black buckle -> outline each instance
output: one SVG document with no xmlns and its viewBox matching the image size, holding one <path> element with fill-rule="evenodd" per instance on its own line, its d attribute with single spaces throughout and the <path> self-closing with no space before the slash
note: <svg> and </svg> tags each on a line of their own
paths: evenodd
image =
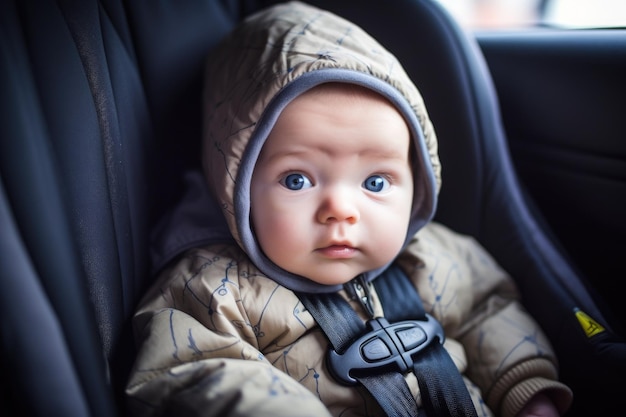
<svg viewBox="0 0 626 417">
<path fill-rule="evenodd" d="M 426 320 L 422 321 L 410 320 L 398 322 L 391 324 L 383 317 L 371 319 L 367 323 L 369 331 L 357 339 L 341 355 L 331 348 L 327 357 L 328 365 L 335 378 L 340 382 L 346 385 L 355 385 L 359 382 L 354 377 L 383 373 L 391 371 L 397 371 L 403 373 L 413 369 L 414 356 L 436 340 L 443 345 L 444 339 L 443 328 L 435 318 L 426 313 Z"/>
</svg>

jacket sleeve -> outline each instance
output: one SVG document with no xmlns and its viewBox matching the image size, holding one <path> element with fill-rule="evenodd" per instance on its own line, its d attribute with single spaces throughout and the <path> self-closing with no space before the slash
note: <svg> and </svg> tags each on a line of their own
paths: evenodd
<svg viewBox="0 0 626 417">
<path fill-rule="evenodd" d="M 418 233 L 417 239 L 409 246 L 411 262 L 419 264 L 414 274 L 425 306 L 444 326 L 446 337 L 462 343 L 464 354 L 463 363 L 460 367 L 471 381 L 478 386 L 487 405 L 497 416 L 514 417 L 534 394 L 544 392 L 552 399 L 563 414 L 572 401 L 572 391 L 558 380 L 558 362 L 549 341 L 538 324 L 523 307 L 513 280 L 473 238 L 459 234 L 438 223 L 431 223 Z M 407 267 L 409 261 L 406 257 L 402 260 Z"/>
<path fill-rule="evenodd" d="M 317 397 L 288 375 L 271 365 L 265 358 L 257 345 L 254 331 L 242 306 L 242 296 L 238 282 L 241 277 L 249 277 L 251 271 L 242 269 L 240 264 L 227 253 L 198 250 L 189 254 L 176 264 L 163 272 L 158 282 L 144 298 L 134 318 L 134 328 L 138 346 L 138 352 L 126 389 L 130 413 L 135 416 L 280 416 L 329 416 L 329 412 Z"/>
</svg>

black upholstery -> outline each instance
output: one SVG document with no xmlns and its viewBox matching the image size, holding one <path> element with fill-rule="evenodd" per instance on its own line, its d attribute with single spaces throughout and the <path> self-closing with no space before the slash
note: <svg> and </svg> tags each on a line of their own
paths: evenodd
<svg viewBox="0 0 626 417">
<path fill-rule="evenodd" d="M 123 416 L 122 390 L 134 353 L 129 317 L 150 280 L 149 249 L 151 227 L 180 196 L 183 169 L 199 166 L 198 148 L 201 124 L 201 78 L 205 54 L 243 17 L 268 2 L 246 0 L 201 0 L 148 2 L 137 0 L 0 0 L 0 256 L 1 379 L 0 414 L 39 416 Z M 443 181 L 437 219 L 460 231 L 476 236 L 519 281 L 527 307 L 537 316 L 561 357 L 564 379 L 582 392 L 603 384 L 605 370 L 625 362 L 615 360 L 617 354 L 599 355 L 596 347 L 587 346 L 571 318 L 569 306 L 576 305 L 609 326 L 586 287 L 531 210 L 513 173 L 490 79 L 478 50 L 439 7 L 426 0 L 373 2 L 320 0 L 311 2 L 340 14 L 364 27 L 398 56 L 424 95 L 440 141 Z M 580 395 L 575 399 L 580 415 L 598 405 Z"/>
</svg>

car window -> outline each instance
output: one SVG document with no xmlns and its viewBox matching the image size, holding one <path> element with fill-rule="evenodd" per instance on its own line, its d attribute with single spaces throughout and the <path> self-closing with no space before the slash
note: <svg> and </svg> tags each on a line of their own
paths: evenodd
<svg viewBox="0 0 626 417">
<path fill-rule="evenodd" d="M 544 26 L 570 29 L 579 28 L 593 28 L 626 27 L 626 0 L 620 0 L 466 0 L 435 0 L 440 3 L 458 20 L 461 25 L 470 29 L 507 29 Z"/>
<path fill-rule="evenodd" d="M 622 0 L 550 0 L 544 9 L 543 23 L 552 26 L 556 26 L 570 28 L 581 28 L 626 27 L 626 1 Z"/>
</svg>

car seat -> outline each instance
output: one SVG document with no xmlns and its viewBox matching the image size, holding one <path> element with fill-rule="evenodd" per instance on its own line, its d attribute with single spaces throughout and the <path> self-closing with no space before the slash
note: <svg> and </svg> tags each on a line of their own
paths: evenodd
<svg viewBox="0 0 626 417">
<path fill-rule="evenodd" d="M 1 376 L 0 413 L 6 416 L 124 416 L 123 388 L 135 352 L 129 323 L 134 307 L 151 280 L 150 241 L 155 224 L 179 201 L 184 191 L 184 173 L 199 168 L 198 150 L 201 128 L 202 69 L 206 53 L 246 15 L 272 2 L 251 0 L 142 1 L 136 0 L 1 0 L 0 7 L 0 251 Z M 602 414 L 616 406 L 624 387 L 625 349 L 615 321 L 560 247 L 520 186 L 511 162 L 491 79 L 477 44 L 432 0 L 370 2 L 314 0 L 313 4 L 340 14 L 366 29 L 398 57 L 423 94 L 438 135 L 444 178 L 436 219 L 461 232 L 475 236 L 517 280 L 526 306 L 542 325 L 560 358 L 562 379 L 574 389 L 575 399 L 570 415 Z M 607 331 L 587 337 L 573 313 L 579 308 Z"/>
</svg>

